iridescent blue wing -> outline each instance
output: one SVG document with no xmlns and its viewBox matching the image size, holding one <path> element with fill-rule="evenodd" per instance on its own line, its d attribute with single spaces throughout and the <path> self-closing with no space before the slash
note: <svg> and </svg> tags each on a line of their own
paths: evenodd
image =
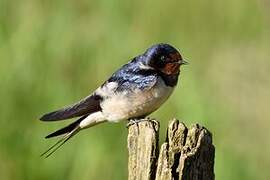
<svg viewBox="0 0 270 180">
<path fill-rule="evenodd" d="M 125 65 L 113 74 L 112 77 L 106 82 L 117 82 L 118 84 L 116 91 L 120 91 L 127 90 L 125 91 L 137 89 L 144 90 L 149 89 L 155 85 L 157 81 L 158 76 L 156 72 L 154 70 L 150 69 L 142 69 L 137 62 L 137 61 L 134 60 L 129 63 Z"/>
</svg>

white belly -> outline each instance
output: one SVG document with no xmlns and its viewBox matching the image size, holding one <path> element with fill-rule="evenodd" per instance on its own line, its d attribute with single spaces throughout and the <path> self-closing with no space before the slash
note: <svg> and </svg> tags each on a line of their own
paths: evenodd
<svg viewBox="0 0 270 180">
<path fill-rule="evenodd" d="M 111 95 L 105 100 L 101 103 L 102 111 L 104 116 L 108 121 L 112 121 L 117 122 L 123 120 L 142 116 L 147 115 L 158 109 L 168 98 L 171 94 L 174 88 L 165 85 L 161 78 L 152 88 L 144 91 L 138 90 L 132 93 L 128 92 L 123 92 Z"/>
</svg>

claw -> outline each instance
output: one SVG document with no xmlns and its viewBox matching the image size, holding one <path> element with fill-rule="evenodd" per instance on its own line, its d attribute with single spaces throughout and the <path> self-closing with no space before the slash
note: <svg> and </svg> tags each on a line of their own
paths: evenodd
<svg viewBox="0 0 270 180">
<path fill-rule="evenodd" d="M 148 117 L 146 118 L 141 118 L 143 119 L 137 118 L 130 119 L 127 121 L 130 121 L 126 124 L 126 128 L 129 128 L 130 126 L 136 124 L 137 126 L 139 122 L 148 121 L 152 120 Z"/>
</svg>

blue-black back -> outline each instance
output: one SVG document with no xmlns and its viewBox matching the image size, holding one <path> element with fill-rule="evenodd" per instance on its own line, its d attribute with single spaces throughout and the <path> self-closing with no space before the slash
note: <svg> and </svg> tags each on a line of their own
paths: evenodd
<svg viewBox="0 0 270 180">
<path fill-rule="evenodd" d="M 118 86 L 117 91 L 130 90 L 137 89 L 143 90 L 151 87 L 156 83 L 157 79 L 158 76 L 156 71 L 149 69 L 141 69 L 139 66 L 140 58 L 144 58 L 140 56 L 137 56 L 131 61 L 123 66 L 112 75 L 108 82 L 117 82 Z"/>
</svg>

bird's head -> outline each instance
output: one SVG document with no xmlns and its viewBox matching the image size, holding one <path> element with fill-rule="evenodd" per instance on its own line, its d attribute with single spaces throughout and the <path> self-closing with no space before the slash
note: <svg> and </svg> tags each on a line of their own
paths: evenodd
<svg viewBox="0 0 270 180">
<path fill-rule="evenodd" d="M 181 55 L 180 54 L 177 49 L 168 44 L 156 44 L 158 45 L 154 45 L 145 51 L 144 56 L 144 62 L 141 63 L 144 68 L 153 69 L 162 74 L 168 76 L 174 75 L 178 75 L 180 71 L 180 66 L 186 64 L 187 64 L 187 62 L 183 60 Z"/>
</svg>

